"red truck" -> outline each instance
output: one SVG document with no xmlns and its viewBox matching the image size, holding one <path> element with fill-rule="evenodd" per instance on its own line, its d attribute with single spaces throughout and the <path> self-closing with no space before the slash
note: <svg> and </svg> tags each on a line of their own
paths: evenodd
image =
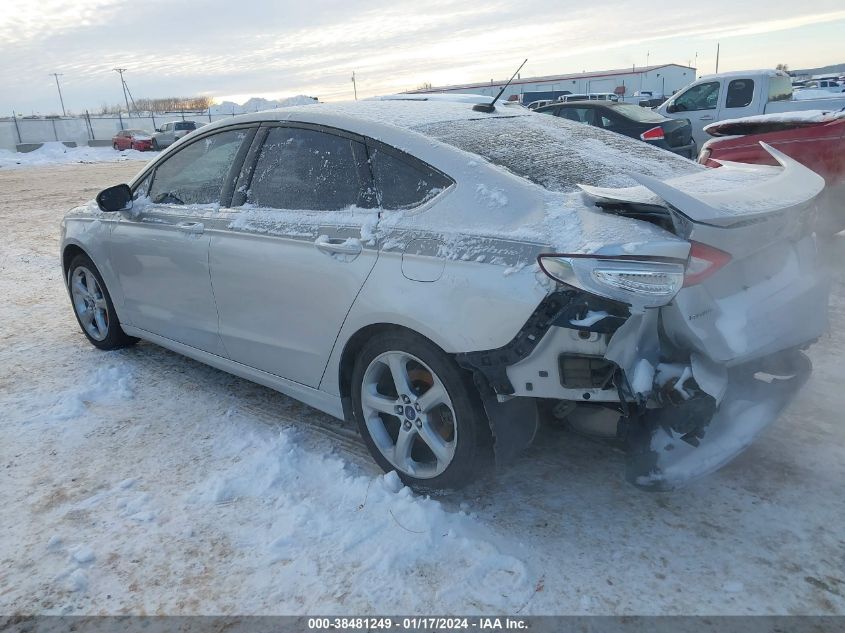
<svg viewBox="0 0 845 633">
<path fill-rule="evenodd" d="M 713 137 L 702 146 L 698 159 L 699 163 L 712 167 L 720 167 L 719 161 L 726 161 L 770 165 L 777 165 L 772 156 L 760 145 L 762 141 L 780 150 L 822 176 L 827 183 L 823 201 L 825 211 L 818 232 L 831 233 L 845 229 L 845 109 L 833 112 L 813 111 L 792 112 L 755 116 L 717 122 L 706 127 L 705 131 Z"/>
</svg>

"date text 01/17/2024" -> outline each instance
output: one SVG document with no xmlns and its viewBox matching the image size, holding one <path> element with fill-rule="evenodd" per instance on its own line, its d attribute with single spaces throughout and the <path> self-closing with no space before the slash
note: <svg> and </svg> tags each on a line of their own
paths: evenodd
<svg viewBox="0 0 845 633">
<path fill-rule="evenodd" d="M 378 617 L 317 617 L 308 619 L 308 629 L 320 631 L 325 630 L 394 630 L 401 631 L 440 630 L 477 630 L 481 631 L 504 630 L 522 630 L 528 628 L 527 622 L 519 618 L 503 617 L 478 617 L 474 618 L 460 617 L 430 617 L 417 616 L 400 618 Z"/>
</svg>

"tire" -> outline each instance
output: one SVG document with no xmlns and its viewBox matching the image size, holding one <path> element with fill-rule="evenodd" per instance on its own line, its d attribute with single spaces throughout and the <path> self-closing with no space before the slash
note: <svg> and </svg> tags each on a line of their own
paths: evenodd
<svg viewBox="0 0 845 633">
<path fill-rule="evenodd" d="M 453 359 L 426 339 L 411 332 L 396 330 L 375 337 L 365 344 L 356 358 L 351 380 L 351 392 L 354 414 L 361 434 L 375 461 L 387 472 L 395 470 L 405 484 L 419 491 L 428 491 L 461 488 L 475 479 L 484 465 L 489 463 L 491 440 L 489 425 L 478 393 L 468 373 L 459 368 Z M 403 376 L 405 388 L 396 388 Z"/>
<path fill-rule="evenodd" d="M 66 280 L 75 316 L 82 331 L 91 344 L 102 350 L 111 350 L 127 347 L 136 343 L 138 339 L 125 334 L 121 327 L 112 301 L 101 275 L 89 257 L 83 254 L 78 254 L 72 260 L 68 269 Z"/>
<path fill-rule="evenodd" d="M 117 143 L 113 143 L 113 148 L 114 150 L 118 150 L 119 152 L 119 149 Z"/>
</svg>

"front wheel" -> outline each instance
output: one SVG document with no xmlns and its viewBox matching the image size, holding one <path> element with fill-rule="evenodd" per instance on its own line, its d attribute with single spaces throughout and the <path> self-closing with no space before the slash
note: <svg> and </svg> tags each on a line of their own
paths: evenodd
<svg viewBox="0 0 845 633">
<path fill-rule="evenodd" d="M 374 338 L 363 347 L 356 361 L 352 377 L 352 401 L 359 429 L 374 459 L 386 471 L 395 470 L 406 485 L 422 490 L 453 489 L 463 487 L 476 477 L 488 454 L 490 430 L 479 396 L 470 378 L 447 354 L 425 339 L 410 332 L 396 331 Z"/>
<path fill-rule="evenodd" d="M 123 331 L 102 277 L 90 258 L 83 254 L 79 254 L 72 260 L 68 270 L 67 282 L 75 315 L 84 334 L 93 345 L 101 349 L 110 350 L 129 346 L 136 343 L 138 339 L 127 335 Z"/>
</svg>

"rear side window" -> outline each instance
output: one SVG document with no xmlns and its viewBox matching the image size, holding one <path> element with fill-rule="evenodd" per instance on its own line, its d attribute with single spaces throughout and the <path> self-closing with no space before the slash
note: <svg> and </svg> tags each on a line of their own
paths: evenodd
<svg viewBox="0 0 845 633">
<path fill-rule="evenodd" d="M 238 150 L 246 134 L 246 130 L 226 130 L 193 142 L 169 157 L 156 168 L 150 192 L 150 198 L 154 203 L 171 204 L 206 204 L 219 203 L 223 183 L 231 167 Z"/>
<path fill-rule="evenodd" d="M 271 129 L 260 152 L 247 196 L 247 203 L 262 207 L 296 210 L 330 211 L 357 205 L 363 198 L 363 188 L 359 175 L 353 148 L 355 141 L 323 132 L 305 129 L 277 127 Z"/>
<path fill-rule="evenodd" d="M 769 77 L 769 87 L 768 100 L 769 102 L 778 101 L 786 101 L 791 100 L 793 91 L 790 77 L 786 76 L 775 76 L 773 77 Z"/>
<path fill-rule="evenodd" d="M 727 92 L 725 108 L 738 108 L 748 106 L 752 101 L 754 89 L 754 82 L 750 79 L 739 79 L 730 81 Z"/>
<path fill-rule="evenodd" d="M 174 130 L 195 130 L 197 125 L 193 122 L 177 122 L 174 126 Z"/>
<path fill-rule="evenodd" d="M 369 153 L 376 187 L 381 208 L 391 210 L 412 208 L 426 202 L 451 185 L 452 181 L 444 175 L 421 163 L 407 161 L 403 160 L 375 147 L 369 147 Z"/>
</svg>

